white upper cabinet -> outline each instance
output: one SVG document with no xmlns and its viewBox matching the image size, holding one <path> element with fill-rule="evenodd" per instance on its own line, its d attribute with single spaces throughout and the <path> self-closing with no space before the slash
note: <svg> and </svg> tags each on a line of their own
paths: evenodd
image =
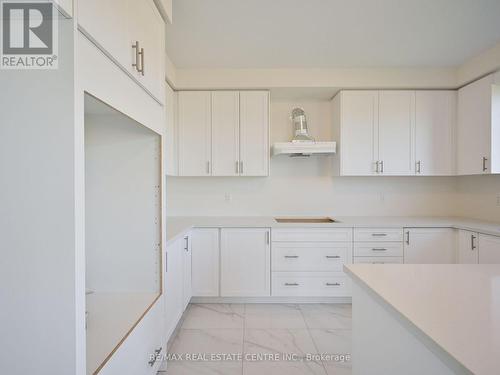
<svg viewBox="0 0 500 375">
<path fill-rule="evenodd" d="M 379 109 L 378 132 L 379 148 L 379 173 L 385 175 L 408 175 L 413 174 L 412 139 L 412 132 L 414 124 L 415 104 L 415 91 L 379 91 Z"/>
<path fill-rule="evenodd" d="M 164 23 L 155 5 L 153 0 L 108 0 L 104 1 L 94 0 L 86 0 L 77 2 L 78 20 L 78 26 L 92 41 L 96 43 L 146 90 L 163 105 L 164 99 L 164 88 L 163 84 L 165 75 L 164 48 Z"/>
<path fill-rule="evenodd" d="M 178 95 L 179 167 L 179 176 L 269 176 L 269 93 L 265 91 L 180 91 Z"/>
<path fill-rule="evenodd" d="M 179 176 L 204 176 L 211 175 L 211 93 L 203 91 L 180 91 L 178 94 L 178 122 L 179 142 L 178 146 L 179 158 Z"/>
<path fill-rule="evenodd" d="M 261 297 L 270 295 L 270 277 L 271 271 L 270 266 L 271 262 L 270 255 L 270 230 L 267 228 L 223 228 L 221 231 L 221 296 L 226 297 Z"/>
<path fill-rule="evenodd" d="M 212 176 L 238 176 L 240 165 L 239 154 L 239 139 L 240 135 L 239 116 L 239 92 L 235 91 L 213 91 L 212 96 L 212 171 Z"/>
<path fill-rule="evenodd" d="M 415 164 L 414 168 L 415 174 L 420 175 L 431 176 L 435 175 L 442 176 L 455 174 L 455 129 L 456 107 L 456 91 L 435 91 L 416 91 L 415 119 Z"/>
<path fill-rule="evenodd" d="M 378 144 L 377 140 L 378 124 L 378 91 L 344 91 L 335 97 L 334 101 L 338 101 L 340 103 L 334 103 L 335 109 L 334 117 L 336 122 L 335 126 L 340 127 L 340 131 L 336 130 L 340 135 L 339 143 L 340 165 L 340 174 L 346 176 L 362 176 L 376 174 L 375 164 L 378 156 Z"/>
<path fill-rule="evenodd" d="M 240 92 L 240 165 L 239 172 L 241 176 L 269 176 L 269 155 L 270 151 L 269 144 L 269 93 L 266 91 L 248 91 L 244 92 Z"/>
<path fill-rule="evenodd" d="M 489 235 L 479 234 L 478 238 L 479 258 L 479 264 L 500 264 L 500 237 L 496 236 Z"/>
<path fill-rule="evenodd" d="M 404 232 L 405 236 L 404 249 L 404 263 L 415 264 L 451 264 L 456 263 L 456 243 L 455 230 L 448 228 L 406 228 Z"/>
<path fill-rule="evenodd" d="M 164 145 L 165 149 L 164 149 L 166 172 L 167 175 L 174 176 L 178 175 L 178 133 L 177 120 L 176 122 L 177 112 L 177 93 L 165 82 L 165 96 L 166 128 Z"/>
<path fill-rule="evenodd" d="M 500 86 L 494 84 L 494 75 L 489 75 L 460 89 L 458 95 L 457 166 L 459 175 L 466 175 L 500 173 Z"/>
</svg>

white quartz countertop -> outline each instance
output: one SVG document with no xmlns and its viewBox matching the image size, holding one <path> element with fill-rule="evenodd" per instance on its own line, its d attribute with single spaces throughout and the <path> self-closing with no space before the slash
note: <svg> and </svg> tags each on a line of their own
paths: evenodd
<svg viewBox="0 0 500 375">
<path fill-rule="evenodd" d="M 367 265 L 360 264 L 344 266 L 346 271 L 354 281 L 371 290 L 382 302 L 389 305 L 472 373 L 488 375 L 500 373 L 500 265 L 415 265 L 411 264 L 399 265 Z"/>
<path fill-rule="evenodd" d="M 239 216 L 235 217 L 219 216 L 199 217 L 191 216 L 189 217 L 167 217 L 166 226 L 167 244 L 186 234 L 193 227 L 207 228 L 214 227 L 253 227 L 286 228 L 294 227 L 299 228 L 334 228 L 369 227 L 380 228 L 403 227 L 445 227 L 468 230 L 486 234 L 496 235 L 500 236 L 500 223 L 495 223 L 465 218 L 449 217 L 393 217 L 389 216 L 367 217 L 342 217 L 330 216 L 337 221 L 333 223 L 309 224 L 277 223 L 272 216 Z"/>
</svg>

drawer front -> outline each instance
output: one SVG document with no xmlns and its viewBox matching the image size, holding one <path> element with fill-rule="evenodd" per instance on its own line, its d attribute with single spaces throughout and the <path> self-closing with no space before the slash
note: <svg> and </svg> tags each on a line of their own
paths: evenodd
<svg viewBox="0 0 500 375">
<path fill-rule="evenodd" d="M 327 272 L 272 272 L 272 296 L 316 297 L 331 296 L 350 296 L 351 291 L 349 278 L 341 273 Z"/>
<path fill-rule="evenodd" d="M 354 256 L 357 257 L 389 257 L 387 256 L 403 257 L 403 242 L 362 242 L 360 243 L 354 243 Z"/>
<path fill-rule="evenodd" d="M 110 358 L 99 373 L 99 375 L 141 374 L 148 375 L 155 375 L 162 363 L 162 356 L 166 353 L 165 338 L 163 335 L 164 325 L 163 312 L 164 314 L 163 295 L 151 308 Z M 156 358 L 154 355 L 156 350 L 158 354 Z M 152 361 L 155 357 L 157 361 Z"/>
<path fill-rule="evenodd" d="M 278 242 L 273 244 L 272 253 L 272 271 L 331 271 L 342 272 L 342 268 L 344 264 L 352 262 L 352 242 L 343 243 L 313 242 Z"/>
<path fill-rule="evenodd" d="M 403 261 L 403 257 L 394 257 L 388 256 L 390 257 L 354 257 L 354 263 L 357 264 L 400 264 L 404 263 Z"/>
<path fill-rule="evenodd" d="M 272 229 L 272 241 L 277 242 L 347 242 L 352 241 L 352 228 L 338 228 L 334 229 L 322 228 L 288 228 L 284 229 Z"/>
<path fill-rule="evenodd" d="M 357 242 L 403 242 L 403 228 L 396 228 L 392 229 L 388 228 L 354 228 L 354 241 Z"/>
</svg>

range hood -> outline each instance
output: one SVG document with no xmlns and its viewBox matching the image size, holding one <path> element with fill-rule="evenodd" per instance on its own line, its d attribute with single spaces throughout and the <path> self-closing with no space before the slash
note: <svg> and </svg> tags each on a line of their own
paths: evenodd
<svg viewBox="0 0 500 375">
<path fill-rule="evenodd" d="M 294 126 L 295 135 L 291 142 L 284 142 L 274 143 L 272 149 L 272 156 L 281 155 L 288 155 L 293 157 L 302 156 L 309 156 L 317 154 L 321 155 L 332 154 L 336 152 L 336 142 L 317 142 L 308 134 L 308 130 L 306 116 L 304 110 L 301 108 L 294 108 L 290 118 Z"/>
</svg>

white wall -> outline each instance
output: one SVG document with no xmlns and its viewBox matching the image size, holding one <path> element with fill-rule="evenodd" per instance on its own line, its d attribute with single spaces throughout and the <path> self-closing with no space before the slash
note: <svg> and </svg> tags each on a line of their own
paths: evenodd
<svg viewBox="0 0 500 375">
<path fill-rule="evenodd" d="M 331 170 L 331 157 L 292 158 L 286 157 L 271 158 L 271 176 L 267 178 L 231 178 L 203 177 L 197 178 L 167 177 L 167 214 L 172 216 L 185 215 L 314 215 L 320 214 L 341 216 L 364 215 L 450 215 L 454 209 L 454 198 L 456 191 L 456 178 L 449 177 L 333 177 Z M 280 141 L 288 141 L 292 136 L 292 128 L 289 118 L 291 110 L 296 106 L 302 106 L 306 112 L 311 135 L 319 140 L 331 140 L 331 106 L 330 101 L 285 100 L 271 100 L 271 142 Z M 225 198 L 226 193 L 232 197 L 228 202 Z"/>
<path fill-rule="evenodd" d="M 500 206 L 497 202 L 497 196 L 500 196 L 500 175 L 481 175 L 479 176 L 469 176 L 457 177 L 456 214 L 460 216 L 475 218 L 492 221 L 500 222 Z"/>
</svg>

